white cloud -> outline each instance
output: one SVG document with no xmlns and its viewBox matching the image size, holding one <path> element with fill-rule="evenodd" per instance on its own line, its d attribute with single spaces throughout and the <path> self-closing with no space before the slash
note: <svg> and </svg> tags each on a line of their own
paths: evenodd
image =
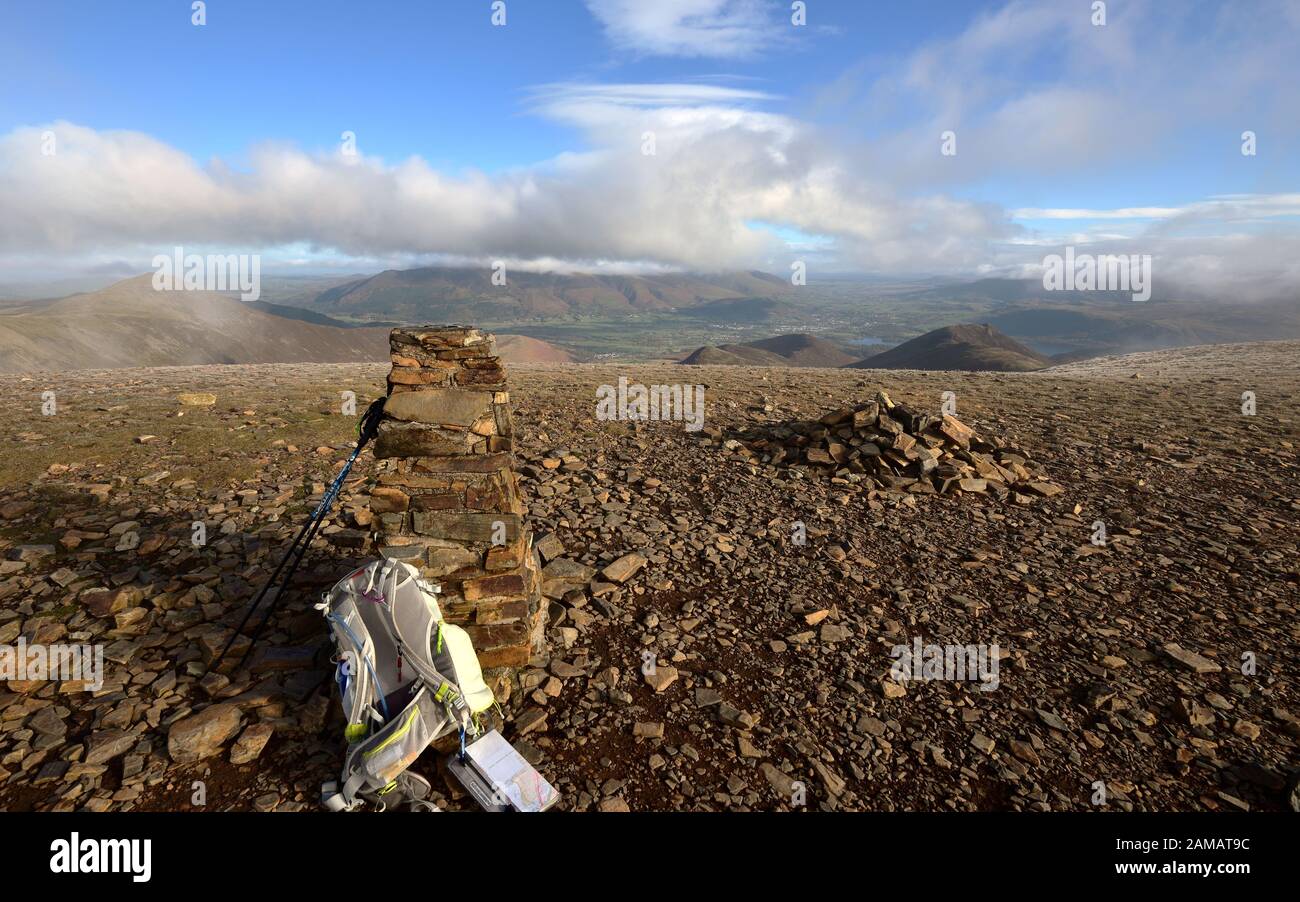
<svg viewBox="0 0 1300 902">
<path fill-rule="evenodd" d="M 391 255 L 467 259 L 566 260 L 572 265 L 627 264 L 714 270 L 747 267 L 787 270 L 792 254 L 764 221 L 830 240 L 845 258 L 875 265 L 954 267 L 979 261 L 983 239 L 1006 228 L 997 211 L 950 199 L 907 200 L 852 173 L 802 122 L 753 107 L 767 95 L 737 89 L 690 85 L 554 85 L 538 91 L 533 101 L 540 112 L 580 127 L 590 148 L 498 175 L 442 173 L 417 157 L 397 162 L 308 153 L 278 144 L 253 148 L 248 170 L 235 170 L 218 161 L 203 165 L 157 139 L 135 132 L 99 131 L 65 122 L 16 130 L 0 138 L 0 192 L 7 214 L 0 221 L 0 258 L 37 255 L 80 257 L 110 252 L 145 259 L 178 243 L 272 250 L 294 245 L 360 259 Z M 58 135 L 58 154 L 42 156 L 40 137 L 46 127 Z M 644 154 L 646 133 L 653 133 L 654 155 Z"/>
</svg>

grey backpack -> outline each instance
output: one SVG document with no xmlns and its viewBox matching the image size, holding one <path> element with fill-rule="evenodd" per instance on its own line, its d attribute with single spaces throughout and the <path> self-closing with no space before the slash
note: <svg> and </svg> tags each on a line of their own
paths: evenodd
<svg viewBox="0 0 1300 902">
<path fill-rule="evenodd" d="M 317 606 L 330 624 L 336 646 L 336 677 L 347 722 L 345 737 L 348 742 L 341 779 L 322 786 L 322 803 L 331 810 L 351 810 L 366 801 L 383 810 L 403 801 L 427 808 L 428 782 L 407 770 L 432 741 L 459 729 L 463 746 L 466 736 L 478 737 L 483 731 L 479 715 L 494 704 L 494 695 L 485 683 L 469 637 L 461 628 L 444 620 L 436 598 L 441 588 L 422 579 L 412 565 L 388 559 L 373 562 L 341 579 Z"/>
</svg>

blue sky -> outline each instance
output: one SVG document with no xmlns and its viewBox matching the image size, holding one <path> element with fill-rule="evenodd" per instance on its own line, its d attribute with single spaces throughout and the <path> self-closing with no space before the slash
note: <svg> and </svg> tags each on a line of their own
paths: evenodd
<svg viewBox="0 0 1300 902">
<path fill-rule="evenodd" d="M 334 143 L 344 126 L 365 137 L 366 150 L 391 159 L 413 154 L 447 165 L 492 169 L 535 162 L 573 148 L 574 133 L 526 113 L 530 90 L 536 85 L 570 81 L 671 82 L 701 80 L 756 85 L 789 99 L 771 104 L 777 110 L 839 75 L 849 65 L 937 35 L 956 33 L 971 17 L 971 3 L 893 4 L 875 13 L 857 2 L 813 3 L 811 26 L 816 36 L 752 59 L 677 58 L 624 52 L 607 41 L 600 22 L 578 0 L 508 0 L 506 27 L 492 27 L 490 0 L 270 3 L 259 0 L 211 0 L 204 29 L 192 27 L 189 3 L 165 0 L 112 4 L 50 0 L 10 14 L 0 35 L 0 50 L 13 72 L 41 72 L 38 82 L 14 76 L 0 85 L 0 129 L 63 118 L 99 129 L 140 128 L 195 156 L 235 159 L 252 143 L 274 137 L 309 148 Z M 196 117 L 195 110 L 230 109 L 231 117 Z"/>
<path fill-rule="evenodd" d="M 1298 185 L 1296 3 L 1111 0 L 1098 26 L 1090 0 L 876 3 L 807 0 L 807 25 L 795 27 L 786 0 L 506 0 L 506 25 L 493 27 L 491 0 L 356 3 L 211 0 L 200 28 L 184 0 L 105 3 L 48 1 L 4 6 L 0 33 L 0 191 L 36 217 L 35 227 L 0 232 L 0 265 L 133 260 L 161 243 L 246 244 L 279 255 L 357 264 L 506 257 L 533 264 L 783 268 L 789 253 L 810 248 L 829 266 L 875 272 L 1011 272 L 1054 243 L 1149 241 L 1157 252 L 1204 258 L 1203 235 L 1237 239 L 1289 242 L 1296 227 Z M 56 133 L 61 152 L 42 161 L 29 155 L 36 137 Z M 342 132 L 353 131 L 361 157 L 338 169 Z M 635 159 L 647 131 L 659 139 L 651 166 Z M 1240 133 L 1257 131 L 1258 154 L 1242 156 Z M 941 131 L 955 130 L 957 155 L 940 154 Z M 1264 260 L 1282 251 L 1271 244 L 1246 253 Z M 351 232 L 330 219 L 361 220 Z"/>
</svg>

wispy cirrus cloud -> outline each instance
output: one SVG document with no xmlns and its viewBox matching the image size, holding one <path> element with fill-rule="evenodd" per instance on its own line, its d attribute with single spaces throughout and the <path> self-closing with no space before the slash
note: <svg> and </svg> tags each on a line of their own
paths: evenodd
<svg viewBox="0 0 1300 902">
<path fill-rule="evenodd" d="M 586 0 L 587 7 L 603 26 L 610 40 L 620 49 L 640 54 L 689 57 L 740 58 L 750 57 L 790 37 L 781 27 L 777 5 L 767 0 L 619 0 Z"/>
<path fill-rule="evenodd" d="M 1177 214 L 1181 208 L 1173 207 L 1142 207 L 1136 208 L 1101 209 L 1067 208 L 1020 208 L 1011 211 L 1011 215 L 1017 219 L 1048 220 L 1109 219 L 1144 219 L 1167 218 Z"/>
<path fill-rule="evenodd" d="M 1012 218 L 1024 220 L 1127 220 L 1148 219 L 1171 220 L 1178 218 L 1209 218 L 1224 222 L 1259 221 L 1283 217 L 1300 217 L 1300 193 L 1279 193 L 1275 194 L 1225 195 L 1174 207 L 1138 207 L 1105 209 L 1083 208 L 1020 208 L 1010 211 Z"/>
<path fill-rule="evenodd" d="M 1039 178 L 1060 175 L 1075 183 L 1087 176 L 1124 168 L 1119 174 L 1128 178 L 1139 168 L 1155 171 L 1201 146 L 1216 132 L 1228 157 L 1246 128 L 1259 132 L 1275 154 L 1294 146 L 1300 114 L 1300 93 L 1290 88 L 1300 77 L 1300 60 L 1294 52 L 1300 37 L 1300 5 L 1291 0 L 1261 0 L 1247 9 L 1239 4 L 1170 4 L 1149 0 L 1110 4 L 1105 26 L 1092 25 L 1089 4 L 1016 0 L 978 14 L 960 33 L 920 45 L 882 70 L 855 64 L 821 90 L 814 103 L 820 119 L 835 123 L 844 144 L 852 144 L 862 166 L 888 172 L 899 187 L 938 191 L 1012 174 Z M 917 149 L 938 146 L 939 135 L 950 129 L 958 135 L 959 154 L 947 158 Z M 1203 194 L 1218 193 L 1209 184 Z"/>
</svg>

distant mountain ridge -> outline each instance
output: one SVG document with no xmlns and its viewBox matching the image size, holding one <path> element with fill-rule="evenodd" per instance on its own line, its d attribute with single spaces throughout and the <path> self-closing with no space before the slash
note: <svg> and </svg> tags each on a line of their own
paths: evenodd
<svg viewBox="0 0 1300 902">
<path fill-rule="evenodd" d="M 820 367 L 838 368 L 853 362 L 855 358 L 834 343 L 807 333 L 794 333 L 745 343 L 701 347 L 679 362 L 684 365 L 722 365 Z"/>
<path fill-rule="evenodd" d="M 426 268 L 388 271 L 327 289 L 302 306 L 328 315 L 367 319 L 379 318 L 409 322 L 507 322 L 583 316 L 614 316 L 688 308 L 718 300 L 780 295 L 790 288 L 784 280 L 766 273 L 623 275 L 540 273 L 505 270 L 505 285 L 492 284 L 493 271 L 485 268 Z"/>
<path fill-rule="evenodd" d="M 1125 290 L 1046 290 L 1041 279 L 995 278 L 981 278 L 976 280 L 931 286 L 904 293 L 903 297 L 922 299 L 962 300 L 969 301 L 979 300 L 1001 303 L 1013 303 L 1031 301 L 1063 303 L 1112 304 L 1131 303 L 1133 292 Z M 1166 295 L 1153 293 L 1153 300 L 1162 300 Z"/>
<path fill-rule="evenodd" d="M 1021 344 L 988 324 L 961 324 L 933 330 L 888 350 L 851 364 L 851 368 L 876 369 L 909 369 L 939 371 L 953 370 L 972 371 L 1029 371 L 1041 369 L 1051 365 L 1051 359 Z"/>
</svg>

